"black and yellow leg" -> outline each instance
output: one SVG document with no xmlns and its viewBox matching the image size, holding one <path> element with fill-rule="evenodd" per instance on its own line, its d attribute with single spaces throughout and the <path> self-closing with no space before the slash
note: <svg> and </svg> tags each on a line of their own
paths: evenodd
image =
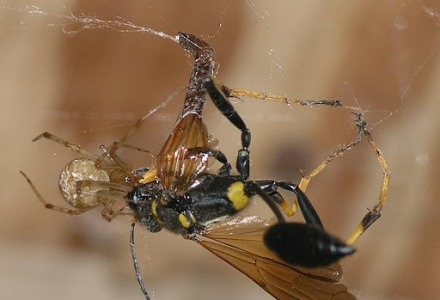
<svg viewBox="0 0 440 300">
<path fill-rule="evenodd" d="M 337 149 L 324 160 L 321 164 L 308 174 L 303 176 L 299 185 L 299 187 L 302 191 L 306 190 L 312 178 L 316 176 L 326 168 L 329 163 L 346 152 L 352 149 L 361 142 L 363 135 L 365 137 L 375 152 L 382 169 L 383 179 L 382 187 L 377 204 L 365 216 L 347 240 L 347 244 L 352 245 L 360 236 L 360 235 L 380 217 L 382 208 L 385 204 L 387 197 L 387 193 L 390 181 L 390 172 L 382 152 L 377 145 L 368 129 L 368 125 L 362 112 L 353 113 L 356 125 L 358 128 L 358 133 L 356 137 L 352 142 Z M 291 208 L 294 213 L 297 211 L 297 203 Z"/>
<path fill-rule="evenodd" d="M 300 208 L 304 218 L 306 222 L 306 224 L 317 227 L 321 229 L 325 229 L 324 228 L 318 214 L 309 200 L 303 191 L 296 185 L 290 182 L 278 181 L 276 183 L 277 187 L 281 188 L 287 191 L 293 192 L 296 196 L 298 201 L 297 202 Z"/>
<path fill-rule="evenodd" d="M 338 148 L 317 166 L 314 170 L 307 174 L 303 175 L 299 184 L 298 185 L 299 189 L 305 193 L 311 180 L 325 169 L 333 160 L 342 155 L 346 152 L 352 149 L 361 142 L 364 131 L 359 128 L 358 134 L 354 140 L 348 144 L 342 146 Z M 282 207 L 286 214 L 290 216 L 294 215 L 298 210 L 298 204 L 296 200 L 291 207 L 287 208 L 284 206 L 288 205 L 287 202 L 283 203 Z"/>
<path fill-rule="evenodd" d="M 255 195 L 259 195 L 266 203 L 272 211 L 277 219 L 279 223 L 286 223 L 284 216 L 281 212 L 278 205 L 278 197 L 273 198 L 274 194 L 282 198 L 280 194 L 275 190 L 275 193 L 268 189 L 263 187 L 256 181 L 247 181 L 245 184 L 245 189 L 247 197 L 251 197 Z"/>
<path fill-rule="evenodd" d="M 352 149 L 361 142 L 362 138 L 366 131 L 365 132 L 364 128 L 359 127 L 358 123 L 356 122 L 357 127 L 358 125 L 358 133 L 356 137 L 353 141 L 346 145 L 342 145 L 342 146 L 338 148 L 332 153 L 323 161 L 311 172 L 303 176 L 300 182 L 299 187 L 301 190 L 305 192 L 312 178 L 316 176 L 324 170 L 328 165 L 331 162 L 338 157 L 343 155 L 346 152 Z"/>
<path fill-rule="evenodd" d="M 340 100 L 312 100 L 294 99 L 283 96 L 269 94 L 261 92 L 254 92 L 246 90 L 238 89 L 230 89 L 226 87 L 223 87 L 223 92 L 229 97 L 233 97 L 237 98 L 244 97 L 248 97 L 248 98 L 275 102 L 282 103 L 289 105 L 314 106 L 326 106 L 339 107 L 343 106 Z"/>
<path fill-rule="evenodd" d="M 231 89 L 225 86 L 217 84 L 216 90 L 226 98 L 233 97 L 238 98 L 245 97 L 262 100 L 273 101 L 290 105 L 313 106 L 320 106 L 343 107 L 341 101 L 337 100 L 314 100 L 292 99 L 287 97 L 259 92 L 255 92 L 238 89 Z M 299 186 L 302 191 L 305 191 L 311 179 L 318 174 L 335 158 L 341 155 L 346 151 L 354 147 L 358 143 L 360 142 L 360 136 L 358 135 L 357 139 L 353 142 L 346 146 L 344 146 L 338 149 L 333 153 L 314 170 L 309 174 L 303 176 Z M 298 203 L 295 201 L 291 207 L 284 199 L 280 205 L 286 215 L 291 216 L 295 214 L 298 209 Z M 240 127 L 236 125 L 236 127 L 240 129 Z"/>
<path fill-rule="evenodd" d="M 358 239 L 367 229 L 370 226 L 381 216 L 381 211 L 386 203 L 391 176 L 385 159 L 382 152 L 373 139 L 371 134 L 368 130 L 368 125 L 365 121 L 363 113 L 354 113 L 356 119 L 356 123 L 358 127 L 369 143 L 375 152 L 380 165 L 382 169 L 383 179 L 382 186 L 377 203 L 375 205 L 364 217 L 350 237 L 347 240 L 347 244 L 351 245 L 358 240 Z"/>
<path fill-rule="evenodd" d="M 294 212 L 292 209 L 291 204 L 287 201 L 284 198 L 278 191 L 278 182 L 273 180 L 259 180 L 255 181 L 255 183 L 260 186 L 263 191 L 276 203 L 277 203 L 282 210 L 285 214 L 285 215 L 289 217 L 293 216 Z M 295 199 L 295 204 L 297 203 Z"/>
<path fill-rule="evenodd" d="M 325 169 L 330 162 L 352 149 L 361 142 L 363 136 L 366 138 L 376 154 L 382 170 L 383 176 L 383 181 L 381 190 L 377 204 L 365 216 L 347 240 L 347 244 L 352 245 L 360 236 L 360 235 L 380 217 L 382 208 L 384 207 L 387 197 L 388 188 L 390 183 L 390 172 L 382 152 L 377 145 L 368 129 L 368 125 L 362 112 L 353 113 L 356 125 L 358 128 L 358 133 L 355 139 L 349 144 L 341 146 L 332 153 L 311 172 L 303 176 L 299 184 L 299 189 L 305 192 L 311 180 Z M 291 209 L 287 210 L 283 208 L 285 212 L 287 211 L 293 215 L 298 209 L 298 203 L 295 201 Z"/>
</svg>

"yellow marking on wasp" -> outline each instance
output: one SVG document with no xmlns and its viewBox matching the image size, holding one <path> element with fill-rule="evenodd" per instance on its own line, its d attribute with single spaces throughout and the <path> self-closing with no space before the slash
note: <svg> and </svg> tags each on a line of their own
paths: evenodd
<svg viewBox="0 0 440 300">
<path fill-rule="evenodd" d="M 238 211 L 242 210 L 243 208 L 247 206 L 250 200 L 249 196 L 246 195 L 244 191 L 244 183 L 240 181 L 237 181 L 229 186 L 227 195 L 229 200 L 232 202 L 235 210 Z"/>
<path fill-rule="evenodd" d="M 196 223 L 196 220 L 194 216 L 191 212 L 186 212 L 186 216 L 184 213 L 179 214 L 178 218 L 179 220 L 179 221 L 184 228 L 189 228 L 192 224 Z"/>
<path fill-rule="evenodd" d="M 179 221 L 184 228 L 189 228 L 191 224 L 185 215 L 181 214 L 179 214 L 178 219 L 179 217 Z"/>
<path fill-rule="evenodd" d="M 156 169 L 152 169 L 148 171 L 142 176 L 142 177 L 139 181 L 139 183 L 144 184 L 148 183 L 156 179 L 157 174 L 157 170 Z"/>
<path fill-rule="evenodd" d="M 151 204 L 151 210 L 153 214 L 157 219 L 158 217 L 157 208 L 158 202 L 157 204 L 157 200 L 154 200 Z"/>
</svg>

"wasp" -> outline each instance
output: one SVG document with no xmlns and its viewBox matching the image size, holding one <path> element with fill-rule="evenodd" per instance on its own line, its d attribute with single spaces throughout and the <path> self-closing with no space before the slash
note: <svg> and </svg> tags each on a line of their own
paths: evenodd
<svg viewBox="0 0 440 300">
<path fill-rule="evenodd" d="M 191 34 L 179 33 L 176 39 L 182 47 L 195 58 L 183 107 L 173 128 L 152 167 L 134 170 L 117 155 L 118 148 L 127 146 L 125 142 L 130 133 L 109 147 L 101 146 L 102 154 L 98 157 L 76 145 L 48 133 L 43 133 L 34 140 L 45 138 L 59 143 L 84 156 L 69 163 L 61 174 L 59 183 L 63 196 L 73 208 L 60 207 L 46 202 L 29 178 L 22 172 L 39 200 L 48 208 L 70 214 L 80 214 L 98 206 L 102 207 L 101 215 L 108 221 L 119 215 L 130 215 L 134 217 L 130 238 L 130 244 L 137 279 L 146 299 L 150 299 L 139 270 L 134 243 L 135 224 L 139 223 L 151 232 L 158 232 L 164 228 L 196 242 L 246 275 L 277 299 L 351 299 L 355 298 L 339 281 L 343 272 L 337 261 L 356 252 L 352 245 L 363 232 L 380 217 L 380 211 L 385 203 L 389 181 L 389 172 L 382 154 L 372 138 L 362 113 L 355 113 L 358 135 L 354 141 L 337 149 L 311 173 L 304 176 L 299 184 L 288 181 L 266 180 L 250 180 L 250 156 L 251 132 L 228 99 L 244 95 L 268 98 L 266 94 L 245 93 L 241 90 L 230 89 L 214 81 L 216 63 L 213 50 L 205 41 Z M 334 159 L 358 144 L 364 136 L 376 152 L 384 174 L 384 182 L 378 203 L 363 219 L 351 237 L 345 242 L 325 231 L 319 216 L 305 193 L 309 181 L 320 172 Z M 219 111 L 241 134 L 241 147 L 238 151 L 235 163 L 236 175 L 232 173 L 232 167 L 224 153 L 210 145 L 208 131 L 202 117 L 202 111 L 208 95 Z M 255 196 L 261 198 L 274 214 L 273 223 L 262 222 L 256 218 L 232 218 L 245 209 Z M 306 223 L 288 222 L 285 218 L 292 216 L 299 208 Z M 340 106 L 340 101 L 310 101 L 302 104 Z M 208 170 L 208 162 L 212 158 L 221 164 L 217 171 Z M 280 191 L 292 192 L 295 197 L 292 207 Z M 141 126 L 139 121 L 134 128 Z"/>
</svg>

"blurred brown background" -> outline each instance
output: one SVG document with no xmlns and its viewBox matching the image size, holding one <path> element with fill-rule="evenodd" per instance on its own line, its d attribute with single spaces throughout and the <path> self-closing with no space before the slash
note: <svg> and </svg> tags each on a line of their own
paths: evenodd
<svg viewBox="0 0 440 300">
<path fill-rule="evenodd" d="M 0 11 L 1 178 L 0 185 L 0 299 L 143 299 L 134 277 L 128 243 L 129 219 L 124 217 L 107 224 L 95 211 L 76 217 L 69 217 L 43 208 L 17 170 L 25 170 L 49 202 L 63 204 L 57 188 L 58 175 L 62 167 L 75 156 L 62 146 L 45 141 L 30 143 L 36 135 L 47 130 L 96 153 L 100 144 L 110 144 L 130 128 L 130 124 L 183 88 L 187 82 L 193 60 L 175 44 L 151 35 L 100 30 L 79 30 L 78 25 L 65 25 L 69 12 L 111 20 L 120 17 L 139 25 L 174 34 L 179 31 L 200 35 L 215 49 L 220 67 L 217 78 L 229 86 L 307 99 L 338 98 L 346 104 L 368 109 L 367 119 L 374 128 L 372 134 L 386 156 L 393 177 L 388 202 L 382 217 L 357 243 L 358 253 L 342 262 L 345 273 L 343 280 L 360 299 L 440 299 L 440 211 L 438 200 L 439 153 L 438 122 L 440 88 L 439 81 L 440 4 L 436 1 L 377 1 L 329 4 L 319 1 L 282 1 L 274 4 L 264 1 L 140 1 L 30 1 L 26 4 L 2 0 Z M 326 108 L 301 108 L 245 99 L 235 104 L 252 131 L 252 177 L 299 180 L 300 170 L 309 171 L 339 144 L 348 143 L 356 133 L 349 113 Z M 138 230 L 138 252 L 143 253 L 142 263 L 147 286 L 157 299 L 271 299 L 261 289 L 239 273 L 195 244 L 168 233 L 151 234 Z M 381 186 L 381 170 L 369 145 L 362 145 L 335 162 L 310 185 L 308 192 L 328 230 L 342 237 L 348 236 L 367 209 L 375 203 Z M 130 142 L 157 153 L 173 125 L 184 98 L 182 93 L 164 108 L 153 115 Z M 205 119 L 210 130 L 220 141 L 220 147 L 234 161 L 240 134 L 207 103 Z M 249 213 L 263 206 L 256 200 Z"/>
</svg>

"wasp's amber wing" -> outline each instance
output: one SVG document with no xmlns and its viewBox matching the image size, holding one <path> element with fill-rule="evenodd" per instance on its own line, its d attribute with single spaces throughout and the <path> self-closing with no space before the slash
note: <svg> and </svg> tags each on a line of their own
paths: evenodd
<svg viewBox="0 0 440 300">
<path fill-rule="evenodd" d="M 250 222 L 229 223 L 224 226 L 210 229 L 197 240 L 202 246 L 234 267 L 246 275 L 277 299 L 357 299 L 347 291 L 347 287 L 338 282 L 343 274 L 339 263 L 325 268 L 308 269 L 290 265 L 283 262 L 267 249 L 263 242 L 263 235 L 268 225 L 254 220 Z"/>
<path fill-rule="evenodd" d="M 164 189 L 177 191 L 178 193 L 186 191 L 189 186 L 197 175 L 201 172 L 206 169 L 207 161 L 202 159 L 186 159 L 187 149 L 198 147 L 206 147 L 208 143 L 208 136 L 207 129 L 200 115 L 192 113 L 186 115 L 178 121 L 172 132 L 170 134 L 164 146 L 158 156 L 157 164 L 158 170 L 158 175 L 163 185 Z"/>
</svg>

